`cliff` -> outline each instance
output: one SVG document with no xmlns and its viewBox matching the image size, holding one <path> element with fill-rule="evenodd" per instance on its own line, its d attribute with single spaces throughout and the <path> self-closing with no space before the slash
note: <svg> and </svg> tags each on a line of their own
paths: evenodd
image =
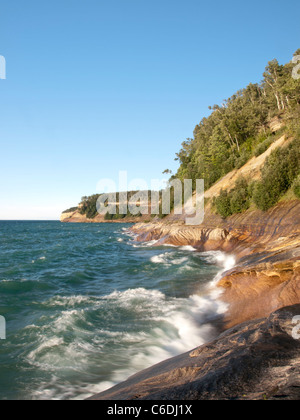
<svg viewBox="0 0 300 420">
<path fill-rule="evenodd" d="M 66 212 L 62 213 L 60 217 L 60 221 L 63 223 L 134 223 L 149 222 L 149 217 L 150 216 L 146 215 L 139 217 L 128 217 L 128 216 L 122 219 L 115 220 L 111 220 L 109 221 L 105 220 L 104 216 L 97 214 L 94 218 L 90 219 L 84 214 L 82 215 L 78 209 L 77 210 L 70 212 Z"/>
<path fill-rule="evenodd" d="M 132 229 L 139 241 L 146 241 L 157 240 L 161 243 L 177 245 L 192 245 L 200 251 L 220 250 L 234 255 L 236 259 L 236 267 L 225 275 L 218 285 L 224 291 L 222 299 L 231 305 L 224 321 L 227 328 L 245 321 L 267 316 L 275 310 L 290 305 L 300 303 L 300 200 L 296 199 L 282 201 L 266 212 L 254 209 L 232 216 L 224 220 L 212 210 L 211 198 L 219 195 L 221 190 L 231 189 L 240 176 L 254 180 L 260 179 L 261 170 L 266 160 L 275 149 L 283 147 L 289 144 L 291 140 L 283 135 L 268 148 L 265 153 L 248 161 L 242 168 L 234 170 L 225 176 L 205 192 L 206 204 L 204 222 L 199 226 L 186 226 L 184 221 L 185 215 L 171 215 L 159 223 L 136 225 Z M 274 120 L 273 130 L 280 128 L 278 121 Z"/>
<path fill-rule="evenodd" d="M 284 134 L 270 146 L 267 151 L 258 157 L 254 157 L 240 169 L 237 169 L 230 172 L 208 190 L 205 194 L 205 198 L 208 200 L 218 195 L 222 189 L 227 189 L 233 186 L 239 177 L 247 177 L 253 180 L 259 179 L 260 175 L 260 171 L 267 158 L 272 152 L 274 150 L 289 144 L 290 140 Z M 107 221 L 103 216 L 98 214 L 93 218 L 89 218 L 84 214 L 80 214 L 80 205 L 76 208 L 72 209 L 72 211 L 66 211 L 61 214 L 60 221 L 64 223 L 105 223 L 109 222 L 130 223 L 151 222 L 151 205 L 148 203 L 149 214 L 138 217 L 133 217 L 127 216 L 123 219 Z M 184 223 L 183 218 L 179 216 L 170 215 L 164 222 L 164 224 L 169 222 L 178 223 Z M 275 131 L 282 128 L 282 123 L 276 119 L 273 122 L 273 130 Z M 222 222 L 222 218 L 214 219 L 210 221 L 212 226 L 216 226 Z M 210 205 L 206 210 L 207 214 L 210 211 Z"/>
<path fill-rule="evenodd" d="M 219 250 L 234 254 L 236 261 L 236 265 L 234 269 L 224 275 L 218 286 L 223 290 L 222 300 L 230 304 L 229 309 L 224 319 L 224 327 L 229 328 L 242 322 L 268 316 L 274 311 L 283 307 L 300 303 L 300 265 L 299 261 L 300 253 L 300 200 L 296 199 L 282 201 L 266 212 L 251 208 L 245 212 L 231 216 L 225 220 L 214 212 L 211 205 L 211 199 L 219 194 L 221 190 L 230 189 L 241 176 L 255 180 L 260 178 L 262 169 L 266 160 L 275 149 L 284 147 L 292 141 L 283 134 L 261 155 L 254 157 L 239 169 L 235 169 L 226 175 L 205 192 L 206 205 L 204 222 L 199 226 L 186 226 L 184 221 L 185 215 L 170 215 L 161 221 L 149 222 L 149 216 L 120 219 L 115 222 L 144 222 L 131 227 L 139 241 L 148 241 L 157 240 L 160 244 L 191 245 L 201 251 Z M 61 221 L 76 223 L 105 223 L 104 217 L 97 214 L 93 220 L 79 213 L 80 207 L 72 211 L 62 214 Z M 278 119 L 274 119 L 272 127 L 273 132 L 279 130 L 283 126 Z"/>
<path fill-rule="evenodd" d="M 93 398 L 100 399 L 299 399 L 300 342 L 292 337 L 292 317 L 300 315 L 300 201 L 290 196 L 280 201 L 277 205 L 265 212 L 252 208 L 242 213 L 224 219 L 214 212 L 212 205 L 212 198 L 218 196 L 221 191 L 232 188 L 239 177 L 257 180 L 261 178 L 261 170 L 268 156 L 277 148 L 285 147 L 291 142 L 285 135 L 272 144 L 266 152 L 248 161 L 242 168 L 234 170 L 226 175 L 205 192 L 206 205 L 204 222 L 198 226 L 186 226 L 185 215 L 172 214 L 160 221 L 136 224 L 131 228 L 138 241 L 148 241 L 157 240 L 157 244 L 192 245 L 200 252 L 205 251 L 220 250 L 235 256 L 236 264 L 233 269 L 225 273 L 217 286 L 222 292 L 221 299 L 228 304 L 229 309 L 224 315 L 222 322 L 223 333 L 216 340 L 189 353 L 159 364 L 134 376 L 127 381 Z M 101 223 L 105 222 L 104 218 L 98 215 L 91 221 L 77 211 L 62 214 L 62 222 L 78 222 Z M 127 218 L 119 221 L 138 222 L 137 218 Z M 274 123 L 274 131 L 282 127 Z M 149 216 L 144 216 L 140 220 L 145 222 Z"/>
<path fill-rule="evenodd" d="M 300 342 L 294 320 L 300 315 L 300 200 L 294 200 L 280 203 L 266 213 L 256 210 L 233 216 L 226 221 L 207 211 L 203 225 L 191 227 L 169 221 L 157 224 L 137 225 L 132 228 L 140 241 L 158 240 L 158 244 L 191 245 L 200 251 L 221 250 L 236 255 L 236 267 L 225 274 L 218 285 L 223 291 L 222 299 L 231 305 L 223 320 L 223 333 L 213 341 L 186 353 L 149 368 L 108 390 L 91 398 L 93 400 L 300 400 Z"/>
<path fill-rule="evenodd" d="M 183 225 L 162 223 L 150 225 L 137 225 L 131 229 L 136 233 L 139 241 L 158 240 L 160 244 L 191 245 L 200 251 L 219 250 L 234 254 L 236 261 L 236 265 L 234 269 L 226 273 L 219 285 L 224 291 L 222 299 L 231 305 L 224 321 L 227 328 L 244 321 L 269 315 L 273 310 L 300 302 L 300 200 L 294 200 L 286 202 L 282 202 L 267 212 L 251 211 L 231 217 L 225 221 L 213 214 L 208 212 L 202 225 L 193 227 Z"/>
</svg>

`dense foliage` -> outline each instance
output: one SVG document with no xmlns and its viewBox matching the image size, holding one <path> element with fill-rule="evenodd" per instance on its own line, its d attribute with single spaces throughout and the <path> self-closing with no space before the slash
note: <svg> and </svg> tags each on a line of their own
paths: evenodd
<svg viewBox="0 0 300 420">
<path fill-rule="evenodd" d="M 271 207 L 291 188 L 296 197 L 300 197 L 300 180 L 299 176 L 300 148 L 299 142 L 300 136 L 300 80 L 295 80 L 292 76 L 292 72 L 295 65 L 291 62 L 285 65 L 280 65 L 277 60 L 273 60 L 267 65 L 261 84 L 251 84 L 228 99 L 220 106 L 216 105 L 210 108 L 212 112 L 208 118 L 204 118 L 194 130 L 194 138 L 188 140 L 182 144 L 182 149 L 177 155 L 180 165 L 178 172 L 173 178 L 186 179 L 204 179 L 206 190 L 222 177 L 232 170 L 241 168 L 251 157 L 260 155 L 265 152 L 279 135 L 286 134 L 296 139 L 289 147 L 277 150 L 268 158 L 262 171 L 262 181 L 255 183 L 242 178 L 238 180 L 234 188 L 229 191 L 222 190 L 219 196 L 213 200 L 214 209 L 224 218 L 236 213 L 244 212 L 254 203 L 260 210 L 266 210 Z M 277 117 L 282 121 L 284 126 L 276 135 L 270 129 L 270 121 Z M 300 55 L 299 49 L 294 55 Z"/>
<path fill-rule="evenodd" d="M 176 158 L 180 164 L 178 171 L 171 179 L 193 179 L 204 179 L 206 190 L 222 177 L 232 170 L 241 168 L 251 157 L 260 155 L 265 152 L 280 135 L 285 134 L 296 139 L 289 147 L 277 150 L 268 158 L 262 171 L 262 181 L 254 183 L 242 178 L 238 180 L 234 188 L 229 191 L 221 191 L 220 196 L 213 199 L 213 204 L 217 212 L 225 218 L 235 213 L 243 212 L 253 205 L 262 210 L 266 210 L 271 207 L 290 189 L 296 197 L 300 198 L 299 152 L 300 126 L 300 79 L 294 79 L 292 75 L 295 64 L 291 62 L 281 66 L 276 59 L 268 63 L 264 73 L 262 82 L 258 84 L 250 84 L 219 105 L 211 107 L 211 115 L 204 119 L 195 127 L 193 139 L 188 139 L 182 144 L 182 148 Z M 100 194 L 96 194 L 89 197 L 83 197 L 79 207 L 79 212 L 92 219 L 97 215 L 96 203 Z M 274 135 L 269 124 L 274 117 L 283 122 L 283 128 Z M 118 214 L 114 215 L 106 214 L 105 219 L 110 220 L 120 219 L 127 216 Z M 174 209 L 174 192 L 171 187 L 171 209 Z M 136 192 L 128 192 L 129 200 Z M 160 206 L 160 218 L 164 217 Z M 300 56 L 300 48 L 295 54 Z M 147 191 L 150 200 L 151 191 Z M 117 204 L 120 197 L 117 193 Z M 167 169 L 164 173 L 172 173 Z"/>
<path fill-rule="evenodd" d="M 218 198 L 214 198 L 213 203 L 218 213 L 224 218 L 226 218 L 233 214 L 242 212 L 246 210 L 250 207 L 252 195 L 252 191 L 253 187 L 251 183 L 250 186 L 245 178 L 238 179 L 234 188 L 230 191 L 222 190 Z"/>
<path fill-rule="evenodd" d="M 300 174 L 295 180 L 293 184 L 293 191 L 296 196 L 296 197 L 300 198 Z"/>
<path fill-rule="evenodd" d="M 266 210 L 275 205 L 278 201 L 289 189 L 293 184 L 300 172 L 300 138 L 296 138 L 288 147 L 281 148 L 274 151 L 267 160 L 263 168 L 261 181 L 256 184 L 254 189 L 253 200 L 257 207 L 262 210 Z M 295 186 L 297 195 L 297 183 Z"/>
<path fill-rule="evenodd" d="M 228 99 L 220 106 L 216 105 L 210 108 L 213 111 L 209 117 L 204 119 L 195 127 L 193 139 L 188 139 L 182 144 L 182 148 L 177 155 L 180 165 L 179 169 L 175 177 L 181 179 L 205 179 L 206 190 L 223 176 L 235 168 L 241 168 L 252 156 L 261 154 L 268 148 L 274 139 L 268 128 L 268 123 L 271 118 L 279 115 L 285 118 L 287 125 L 291 126 L 299 118 L 300 96 L 300 80 L 293 80 L 292 73 L 294 66 L 292 62 L 281 66 L 276 59 L 269 63 L 263 76 L 261 84 L 251 84 Z M 295 54 L 300 55 L 300 49 Z"/>
<path fill-rule="evenodd" d="M 93 219 L 97 214 L 97 209 L 96 205 L 97 201 L 100 196 L 100 194 L 94 194 L 96 195 L 82 197 L 82 199 L 80 205 L 80 211 L 79 209 L 80 214 L 85 215 L 88 217 L 86 218 Z"/>
<path fill-rule="evenodd" d="M 78 207 L 73 207 L 69 209 L 68 209 L 63 212 L 63 214 L 66 213 L 70 213 L 74 212 L 78 210 Z"/>
<path fill-rule="evenodd" d="M 248 209 L 252 203 L 258 208 L 265 211 L 274 206 L 291 187 L 296 197 L 300 198 L 300 138 L 296 137 L 288 146 L 274 150 L 266 161 L 262 171 L 262 177 L 260 181 L 254 182 L 241 178 L 237 181 L 235 187 L 229 191 L 221 191 L 220 195 L 212 201 L 217 212 L 224 218 L 236 213 L 240 213 Z"/>
<path fill-rule="evenodd" d="M 98 213 L 97 210 L 97 201 L 101 194 L 94 194 L 96 195 L 86 196 L 82 197 L 81 202 L 79 206 L 79 210 L 80 214 L 85 215 L 90 219 L 95 218 Z M 127 214 L 120 214 L 119 211 L 120 194 L 118 191 L 116 194 L 116 214 L 111 214 L 108 212 L 104 215 L 105 220 L 110 221 L 123 219 L 126 217 L 140 217 L 141 213 L 133 215 L 128 212 Z M 138 191 L 128 191 L 127 194 L 128 202 L 136 193 L 137 195 Z M 146 191 L 146 194 L 148 194 L 148 199 L 150 203 L 152 191 Z M 138 207 L 138 202 L 137 205 Z"/>
</svg>

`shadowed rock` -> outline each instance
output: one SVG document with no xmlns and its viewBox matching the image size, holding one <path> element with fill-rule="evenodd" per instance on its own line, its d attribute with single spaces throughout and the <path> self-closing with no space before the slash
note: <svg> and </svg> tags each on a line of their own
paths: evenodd
<svg viewBox="0 0 300 420">
<path fill-rule="evenodd" d="M 217 339 L 190 352 L 163 362 L 141 372 L 107 391 L 91 398 L 97 400 L 131 400 L 135 399 L 164 400 L 258 400 L 266 399 L 277 400 L 300 400 L 300 340 L 293 339 L 293 330 L 295 326 L 292 321 L 295 316 L 300 315 L 300 304 L 276 311 L 267 318 L 247 322 L 232 328 L 220 335 Z"/>
</svg>

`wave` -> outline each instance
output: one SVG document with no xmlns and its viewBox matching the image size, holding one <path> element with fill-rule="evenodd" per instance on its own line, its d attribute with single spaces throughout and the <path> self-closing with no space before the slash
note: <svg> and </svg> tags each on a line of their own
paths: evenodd
<svg viewBox="0 0 300 420">
<path fill-rule="evenodd" d="M 128 289 L 124 291 L 115 291 L 107 295 L 98 297 L 78 296 L 57 296 L 45 302 L 45 307 L 70 308 L 44 320 L 43 328 L 33 325 L 29 326 L 26 333 L 32 338 L 36 346 L 26 357 L 27 363 L 46 372 L 52 372 L 53 383 L 42 382 L 32 392 L 32 399 L 81 399 L 109 388 L 139 371 L 169 358 L 196 348 L 213 338 L 217 334 L 213 322 L 227 310 L 227 306 L 218 300 L 215 285 L 216 279 L 220 277 L 220 272 L 207 287 L 207 294 L 200 296 L 195 294 L 187 298 L 167 297 L 162 291 L 143 288 Z M 205 255 L 221 263 L 223 269 L 233 263 L 233 259 L 216 253 Z M 68 377 L 75 373 L 82 372 L 82 384 L 72 386 L 65 383 L 64 374 Z M 172 256 L 166 253 L 158 256 L 163 262 Z M 65 338 L 69 335 L 73 335 L 70 341 Z M 122 325 L 122 317 L 126 319 L 126 323 Z M 116 319 L 120 319 L 120 325 L 116 325 Z M 103 377 L 102 381 L 96 380 Z"/>
<path fill-rule="evenodd" d="M 174 257 L 173 253 L 167 252 L 162 254 L 151 257 L 150 261 L 155 264 L 163 264 L 167 266 L 175 265 L 179 265 L 183 264 L 189 260 L 189 258 L 188 257 L 174 258 Z"/>
<path fill-rule="evenodd" d="M 56 296 L 42 303 L 45 307 L 73 307 L 79 305 L 83 303 L 93 303 L 94 299 L 90 297 L 86 296 L 76 295 L 78 296 L 73 295 L 75 296 Z"/>
<path fill-rule="evenodd" d="M 129 241 L 129 243 L 135 248 L 150 248 L 156 246 L 159 242 L 158 240 L 154 240 L 147 242 L 140 242 L 138 243 L 134 240 Z"/>
<path fill-rule="evenodd" d="M 84 246 L 72 247 L 60 254 L 43 251 L 27 258 L 23 280 L 0 281 L 0 292 L 9 296 L 17 304 L 26 297 L 23 312 L 24 318 L 16 328 L 9 344 L 18 352 L 18 387 L 27 399 L 81 399 L 102 391 L 126 379 L 133 374 L 166 359 L 191 350 L 214 338 L 217 333 L 215 321 L 228 309 L 219 299 L 221 291 L 215 286 L 223 271 L 231 268 L 235 262 L 233 257 L 219 252 L 198 253 L 192 246 L 172 246 L 155 240 L 147 243 L 137 243 L 126 228 L 110 230 L 110 226 L 106 226 L 107 232 L 104 237 L 88 234 L 92 226 L 85 229 L 88 235 Z M 64 229 L 74 229 L 77 243 L 77 226 L 64 226 Z M 47 262 L 36 258 L 41 255 L 47 255 Z M 5 273 L 2 278 L 7 279 L 13 274 Z M 36 261 L 34 265 L 29 264 L 33 257 Z M 220 271 L 213 280 L 219 265 Z M 90 240 L 96 241 L 91 246 Z"/>
<path fill-rule="evenodd" d="M 234 267 L 236 263 L 236 259 L 234 255 L 232 254 L 228 254 L 221 251 L 209 251 L 205 252 L 201 252 L 199 255 L 200 257 L 205 258 L 206 261 L 210 263 L 219 265 L 221 269 L 222 269 L 221 274 L 225 271 L 227 271 Z"/>
<path fill-rule="evenodd" d="M 38 261 L 44 261 L 47 259 L 45 258 L 47 257 L 43 256 L 41 257 L 36 260 L 32 260 L 32 264 L 36 263 Z"/>
<path fill-rule="evenodd" d="M 183 246 L 179 247 L 180 250 L 185 251 L 195 252 L 196 250 L 193 246 L 187 245 L 188 246 Z"/>
</svg>

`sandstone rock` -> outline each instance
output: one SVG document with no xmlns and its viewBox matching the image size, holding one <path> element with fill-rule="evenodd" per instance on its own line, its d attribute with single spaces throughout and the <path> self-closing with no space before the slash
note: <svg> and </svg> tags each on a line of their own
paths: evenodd
<svg viewBox="0 0 300 420">
<path fill-rule="evenodd" d="M 262 400 L 266 399 L 295 400 L 300 400 L 300 340 L 293 339 L 293 330 L 295 326 L 292 321 L 295 316 L 300 315 L 300 304 L 282 309 L 274 313 L 268 318 L 246 322 L 223 333 L 215 340 L 190 352 L 166 361 L 141 372 L 109 390 L 93 397 L 94 400 L 118 400 L 139 399 L 162 400 Z"/>
<path fill-rule="evenodd" d="M 162 243 L 169 243 L 175 245 L 192 245 L 200 251 L 219 250 L 234 254 L 238 265 L 224 276 L 218 285 L 224 289 L 222 298 L 225 302 L 230 304 L 226 319 L 226 326 L 230 327 L 245 321 L 267 316 L 275 310 L 290 305 L 300 303 L 300 200 L 295 200 L 288 202 L 282 202 L 267 212 L 255 211 L 249 211 L 232 217 L 225 221 L 208 212 L 205 217 L 203 225 L 194 227 L 163 223 L 150 225 L 137 225 L 132 229 L 137 235 L 137 239 L 143 241 L 158 240 Z"/>
</svg>

